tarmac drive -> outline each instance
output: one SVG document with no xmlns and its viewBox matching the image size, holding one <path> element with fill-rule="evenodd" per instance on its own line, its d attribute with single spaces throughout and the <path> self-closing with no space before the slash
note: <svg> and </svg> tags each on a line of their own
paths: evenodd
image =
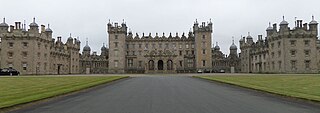
<svg viewBox="0 0 320 113">
<path fill-rule="evenodd" d="M 287 99 L 283 99 L 280 97 L 272 96 L 262 93 L 244 89 L 222 84 L 194 78 L 186 76 L 140 76 L 125 80 L 86 92 L 77 94 L 73 96 L 62 97 L 62 98 L 18 110 L 13 112 L 34 113 L 320 113 L 320 107 L 316 105 L 305 104 L 305 103 Z"/>
</svg>

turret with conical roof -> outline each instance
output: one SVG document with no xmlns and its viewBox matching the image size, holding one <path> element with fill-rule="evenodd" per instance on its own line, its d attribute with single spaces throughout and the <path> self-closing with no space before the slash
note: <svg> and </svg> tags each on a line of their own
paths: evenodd
<svg viewBox="0 0 320 113">
<path fill-rule="evenodd" d="M 88 38 L 86 41 L 86 44 L 84 48 L 83 49 L 83 55 L 90 55 L 91 49 L 88 44 Z"/>
<path fill-rule="evenodd" d="M 309 24 L 309 29 L 313 35 L 317 36 L 318 34 L 318 23 L 314 18 L 314 16 L 312 16 L 312 20 Z"/>
<path fill-rule="evenodd" d="M 37 23 L 36 22 L 35 18 L 33 18 L 33 22 L 31 23 L 30 23 L 29 27 L 30 27 L 29 31 L 33 33 L 39 33 L 39 28 L 37 27 L 39 27 Z"/>
<path fill-rule="evenodd" d="M 9 27 L 7 23 L 5 22 L 5 18 L 3 18 L 3 21 L 0 25 L 0 33 L 3 33 L 8 32 Z"/>
</svg>

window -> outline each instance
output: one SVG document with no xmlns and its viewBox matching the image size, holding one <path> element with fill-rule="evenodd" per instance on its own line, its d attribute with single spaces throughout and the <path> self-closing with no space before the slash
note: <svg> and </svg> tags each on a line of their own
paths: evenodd
<svg viewBox="0 0 320 113">
<path fill-rule="evenodd" d="M 38 52 L 37 55 L 38 59 L 40 59 L 40 52 Z"/>
<path fill-rule="evenodd" d="M 193 51 L 192 49 L 191 54 L 194 55 L 194 50 Z"/>
<path fill-rule="evenodd" d="M 186 44 L 186 48 L 188 49 L 189 48 L 189 44 Z"/>
<path fill-rule="evenodd" d="M 22 63 L 23 70 L 26 71 L 27 69 L 27 63 Z"/>
<path fill-rule="evenodd" d="M 306 47 L 310 46 L 310 40 L 304 40 L 305 45 Z"/>
<path fill-rule="evenodd" d="M 8 42 L 9 48 L 13 48 L 14 44 L 13 42 L 9 42 L 9 44 Z"/>
<path fill-rule="evenodd" d="M 275 64 L 276 63 L 272 62 L 272 69 L 275 69 Z"/>
<path fill-rule="evenodd" d="M 278 51 L 278 57 L 281 57 L 281 51 Z"/>
<path fill-rule="evenodd" d="M 181 68 L 183 64 L 183 63 L 184 62 L 180 60 L 179 62 L 180 66 Z"/>
<path fill-rule="evenodd" d="M 278 48 L 282 47 L 281 46 L 281 42 L 279 40 L 278 44 Z"/>
<path fill-rule="evenodd" d="M 204 54 L 206 54 L 206 52 L 204 48 L 202 52 Z"/>
<path fill-rule="evenodd" d="M 193 49 L 194 48 L 194 44 L 191 44 L 191 48 Z"/>
<path fill-rule="evenodd" d="M 27 52 L 22 52 L 22 54 L 23 58 L 27 58 Z"/>
<path fill-rule="evenodd" d="M 291 60 L 291 68 L 292 70 L 296 70 L 296 62 L 298 61 L 294 60 Z"/>
<path fill-rule="evenodd" d="M 23 48 L 27 48 L 28 46 L 28 42 L 22 42 Z"/>
<path fill-rule="evenodd" d="M 296 53 L 296 50 L 291 50 L 291 56 L 294 57 L 295 57 Z"/>
<path fill-rule="evenodd" d="M 305 50 L 305 56 L 308 57 L 309 57 L 310 53 L 310 50 Z"/>
<path fill-rule="evenodd" d="M 115 46 L 115 48 L 118 48 L 118 42 L 114 42 Z"/>
<path fill-rule="evenodd" d="M 126 48 L 129 49 L 129 44 L 126 44 Z"/>
<path fill-rule="evenodd" d="M 296 40 L 290 40 L 290 45 L 292 46 L 296 46 Z"/>
<path fill-rule="evenodd" d="M 205 66 L 206 66 L 206 61 L 204 60 L 202 60 L 202 65 Z"/>
<path fill-rule="evenodd" d="M 282 62 L 280 61 L 278 61 L 278 68 L 281 69 Z"/>
<path fill-rule="evenodd" d="M 145 49 L 148 49 L 148 44 L 149 43 L 145 44 Z"/>
<path fill-rule="evenodd" d="M 186 50 L 186 54 L 189 55 L 189 50 Z"/>
<path fill-rule="evenodd" d="M 135 51 L 132 51 L 132 55 L 135 55 Z"/>
<path fill-rule="evenodd" d="M 118 67 L 118 60 L 113 61 L 115 62 L 114 67 Z"/>
<path fill-rule="evenodd" d="M 205 49 L 206 45 L 206 42 L 202 42 L 202 45 Z"/>
<path fill-rule="evenodd" d="M 142 67 L 142 61 L 139 61 L 139 65 L 138 63 L 139 67 Z"/>
<path fill-rule="evenodd" d="M 133 67 L 133 59 L 128 59 L 128 67 Z"/>
<path fill-rule="evenodd" d="M 115 39 L 118 39 L 118 35 L 115 35 Z"/>
<path fill-rule="evenodd" d="M 182 51 L 179 51 L 179 55 L 181 56 L 182 55 Z"/>
<path fill-rule="evenodd" d="M 204 36 L 203 34 L 202 39 L 205 39 L 205 35 Z"/>
<path fill-rule="evenodd" d="M 305 67 L 307 70 L 310 69 L 310 60 L 306 60 L 305 63 Z"/>
<path fill-rule="evenodd" d="M 41 47 L 41 43 L 38 43 L 38 49 L 42 48 Z"/>
<path fill-rule="evenodd" d="M 182 48 L 182 44 L 179 44 L 179 48 L 181 49 Z"/>
<path fill-rule="evenodd" d="M 10 60 L 13 56 L 13 52 L 8 52 L 8 56 Z"/>
<path fill-rule="evenodd" d="M 116 58 L 118 55 L 118 50 L 116 50 L 114 51 Z"/>
<path fill-rule="evenodd" d="M 142 44 L 139 44 L 139 48 L 142 48 Z"/>
</svg>

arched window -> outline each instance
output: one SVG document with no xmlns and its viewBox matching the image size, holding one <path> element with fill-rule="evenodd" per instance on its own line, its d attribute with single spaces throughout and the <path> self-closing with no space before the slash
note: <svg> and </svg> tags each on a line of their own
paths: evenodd
<svg viewBox="0 0 320 113">
<path fill-rule="evenodd" d="M 148 62 L 149 70 L 154 70 L 154 62 L 155 61 L 151 60 Z"/>
<path fill-rule="evenodd" d="M 167 63 L 167 70 L 173 70 L 173 64 L 172 60 L 168 60 Z"/>
</svg>

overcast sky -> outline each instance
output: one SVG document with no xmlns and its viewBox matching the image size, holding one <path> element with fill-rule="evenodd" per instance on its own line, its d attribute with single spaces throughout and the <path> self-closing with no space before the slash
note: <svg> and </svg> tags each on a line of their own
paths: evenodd
<svg viewBox="0 0 320 113">
<path fill-rule="evenodd" d="M 13 25 L 15 21 L 21 21 L 26 20 L 28 25 L 31 22 L 33 17 L 36 17 L 36 21 L 39 25 L 50 23 L 50 27 L 53 31 L 53 37 L 61 36 L 64 41 L 68 38 L 70 33 L 75 37 L 80 37 L 81 42 L 81 51 L 85 44 L 86 37 L 88 38 L 91 49 L 100 53 L 100 49 L 103 43 L 107 43 L 108 37 L 106 31 L 106 25 L 109 19 L 113 22 L 122 22 L 122 18 L 126 20 L 127 26 L 131 29 L 133 33 L 139 33 L 141 37 L 142 32 L 149 34 L 150 31 L 154 36 L 156 32 L 160 33 L 165 32 L 166 34 L 178 32 L 180 36 L 184 32 L 188 32 L 197 18 L 199 22 L 208 21 L 211 17 L 214 27 L 213 38 L 213 42 L 219 42 L 219 45 L 223 52 L 229 54 L 229 47 L 232 42 L 232 36 L 234 36 L 236 44 L 239 48 L 239 40 L 241 35 L 246 36 L 249 31 L 256 41 L 257 35 L 262 34 L 265 38 L 265 30 L 268 26 L 268 22 L 275 23 L 281 23 L 283 14 L 288 22 L 290 27 L 294 27 L 294 18 L 302 19 L 306 22 L 310 22 L 313 14 L 316 20 L 320 20 L 320 1 L 316 0 L 1 0 L 0 16 L 6 17 L 6 22 Z"/>
</svg>

